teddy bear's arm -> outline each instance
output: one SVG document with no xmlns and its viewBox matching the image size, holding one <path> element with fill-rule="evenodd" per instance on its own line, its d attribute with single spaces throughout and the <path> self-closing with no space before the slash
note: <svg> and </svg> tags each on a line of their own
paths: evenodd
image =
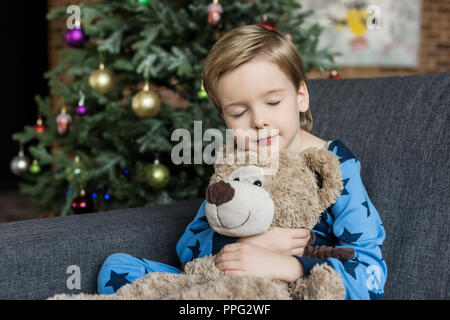
<svg viewBox="0 0 450 320">
<path fill-rule="evenodd" d="M 354 257 L 354 252 L 353 248 L 345 248 L 341 247 L 335 248 L 336 247 L 321 245 L 323 246 L 311 246 L 314 242 L 316 237 L 315 233 L 311 231 L 310 234 L 310 240 L 305 248 L 303 253 L 303 257 L 316 258 L 322 259 L 329 258 L 336 258 L 342 261 L 348 260 Z"/>
</svg>

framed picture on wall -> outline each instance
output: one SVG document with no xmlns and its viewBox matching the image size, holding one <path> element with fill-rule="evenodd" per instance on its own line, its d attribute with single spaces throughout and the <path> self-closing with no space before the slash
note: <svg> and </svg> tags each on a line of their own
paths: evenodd
<svg viewBox="0 0 450 320">
<path fill-rule="evenodd" d="M 304 10 L 313 9 L 313 14 L 307 18 L 308 23 L 319 23 L 324 29 L 318 45 L 320 49 L 328 46 L 334 51 L 339 51 L 342 55 L 336 57 L 335 62 L 341 66 L 367 66 L 416 67 L 418 63 L 418 54 L 420 43 L 420 31 L 422 0 L 298 0 Z"/>
</svg>

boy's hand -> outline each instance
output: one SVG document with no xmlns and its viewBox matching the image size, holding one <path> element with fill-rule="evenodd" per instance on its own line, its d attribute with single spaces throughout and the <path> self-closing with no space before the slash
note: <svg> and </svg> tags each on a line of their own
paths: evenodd
<svg viewBox="0 0 450 320">
<path fill-rule="evenodd" d="M 302 264 L 295 258 L 291 256 L 275 252 L 250 243 L 232 243 L 224 246 L 215 258 L 216 267 L 224 271 L 225 275 L 250 275 L 263 277 L 272 280 L 276 279 L 288 282 L 292 282 L 298 279 L 304 272 Z"/>
<path fill-rule="evenodd" d="M 307 245 L 310 238 L 310 232 L 308 229 L 298 228 L 288 228 L 272 227 L 264 233 L 252 236 L 240 238 L 236 241 L 239 243 L 253 244 L 263 248 L 265 248 L 275 252 L 287 255 L 293 255 L 302 256 L 305 246 Z"/>
</svg>

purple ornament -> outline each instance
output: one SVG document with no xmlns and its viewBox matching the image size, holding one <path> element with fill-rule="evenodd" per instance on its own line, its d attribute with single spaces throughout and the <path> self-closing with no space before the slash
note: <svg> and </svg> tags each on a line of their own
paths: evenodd
<svg viewBox="0 0 450 320">
<path fill-rule="evenodd" d="M 78 28 L 76 28 L 69 30 L 67 30 L 65 34 L 65 38 L 67 45 L 68 45 L 73 48 L 83 48 L 86 40 L 86 36 L 82 27 Z"/>
<path fill-rule="evenodd" d="M 78 105 L 76 109 L 76 113 L 79 115 L 86 115 L 87 111 L 87 107 L 83 105 Z"/>
</svg>

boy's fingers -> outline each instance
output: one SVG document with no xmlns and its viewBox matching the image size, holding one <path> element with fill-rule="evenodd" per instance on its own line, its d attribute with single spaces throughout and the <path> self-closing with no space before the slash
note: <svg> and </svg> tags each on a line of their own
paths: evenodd
<svg viewBox="0 0 450 320">
<path fill-rule="evenodd" d="M 245 275 L 245 274 L 242 270 L 238 270 L 226 269 L 228 270 L 224 270 L 224 274 L 227 275 Z"/>
<path fill-rule="evenodd" d="M 303 256 L 304 250 L 303 246 L 302 248 L 296 248 L 289 251 L 290 255 Z"/>
<path fill-rule="evenodd" d="M 231 252 L 221 253 L 217 256 L 215 260 L 216 264 L 224 261 L 228 261 L 239 260 L 239 255 L 238 251 L 233 251 Z"/>
<path fill-rule="evenodd" d="M 232 243 L 224 246 L 221 250 L 223 252 L 230 252 L 238 250 L 242 247 L 242 244 L 240 243 Z"/>
<path fill-rule="evenodd" d="M 239 261 L 223 261 L 215 264 L 218 269 L 225 270 L 240 270 L 241 266 Z"/>
<path fill-rule="evenodd" d="M 293 234 L 292 237 L 295 238 L 303 238 L 301 239 L 308 238 L 310 235 L 310 230 L 302 228 L 294 228 L 296 229 L 291 229 L 293 230 Z"/>
<path fill-rule="evenodd" d="M 308 244 L 308 238 L 294 238 L 293 240 L 292 238 L 290 245 L 291 243 L 291 248 L 289 249 L 294 249 L 304 247 Z"/>
</svg>

